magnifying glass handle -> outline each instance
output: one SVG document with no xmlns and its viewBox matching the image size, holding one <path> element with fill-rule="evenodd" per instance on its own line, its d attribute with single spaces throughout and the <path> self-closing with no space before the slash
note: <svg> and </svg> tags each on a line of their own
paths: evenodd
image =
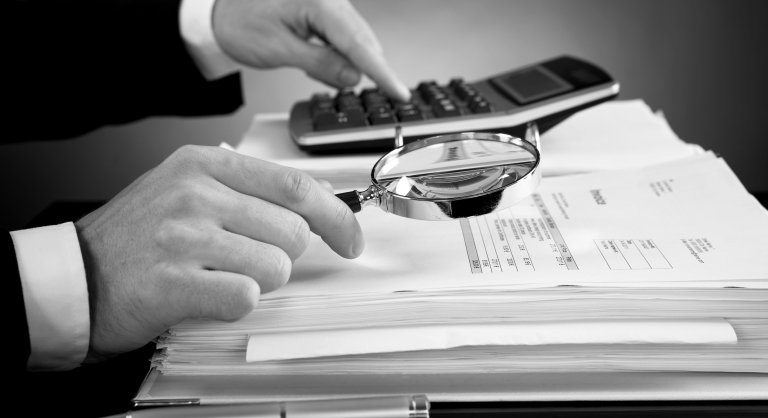
<svg viewBox="0 0 768 418">
<path fill-rule="evenodd" d="M 362 207 L 359 194 L 356 190 L 351 191 L 337 194 L 335 195 L 344 202 L 353 212 L 353 213 L 357 213 L 361 211 Z"/>
<path fill-rule="evenodd" d="M 384 191 L 372 185 L 365 190 L 361 192 L 354 190 L 353 191 L 336 194 L 336 196 L 340 199 L 355 213 L 360 212 L 364 207 L 371 206 L 380 206 L 382 201 L 382 197 L 385 193 Z"/>
</svg>

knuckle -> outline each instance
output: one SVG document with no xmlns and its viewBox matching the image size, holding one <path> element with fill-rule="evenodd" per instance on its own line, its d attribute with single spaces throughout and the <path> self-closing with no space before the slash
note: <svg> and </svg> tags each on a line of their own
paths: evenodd
<svg viewBox="0 0 768 418">
<path fill-rule="evenodd" d="M 199 209 L 208 206 L 208 199 L 210 194 L 202 183 L 189 180 L 184 180 L 177 183 L 168 193 L 168 200 L 171 206 L 171 213 L 177 213 L 186 214 L 190 210 Z"/>
<path fill-rule="evenodd" d="M 194 145 L 184 145 L 174 152 L 169 159 L 178 169 L 190 171 L 200 170 L 210 164 L 212 159 L 218 154 L 216 147 L 210 147 Z"/>
<path fill-rule="evenodd" d="M 280 288 L 288 281 L 292 268 L 292 262 L 286 253 L 282 251 L 278 253 L 276 271 L 274 276 L 276 280 L 274 289 Z"/>
<path fill-rule="evenodd" d="M 283 286 L 288 281 L 292 267 L 292 261 L 286 253 L 277 249 L 274 253 L 269 262 L 270 265 L 266 276 L 259 283 L 264 293 L 266 293 L 277 289 Z"/>
<path fill-rule="evenodd" d="M 285 199 L 287 203 L 297 205 L 301 204 L 307 200 L 312 190 L 315 181 L 307 174 L 298 170 L 289 170 L 286 175 L 283 190 L 284 199 Z"/>
<path fill-rule="evenodd" d="M 193 231 L 189 226 L 182 223 L 170 220 L 166 220 L 159 225 L 154 231 L 155 241 L 159 247 L 167 250 L 172 249 L 182 248 L 186 247 L 185 243 L 191 240 L 193 235 Z"/>
<path fill-rule="evenodd" d="M 254 292 L 259 293 L 258 285 L 251 279 L 245 278 L 234 284 L 232 294 L 228 297 L 225 305 L 220 313 L 219 318 L 224 321 L 235 321 L 243 317 L 252 311 L 256 307 L 254 299 L 250 297 Z"/>
<path fill-rule="evenodd" d="M 291 214 L 292 221 L 290 221 L 291 226 L 289 240 L 289 247 L 286 251 L 291 258 L 295 260 L 297 258 L 302 254 L 309 244 L 311 232 L 308 223 L 299 215 L 292 213 Z"/>
<path fill-rule="evenodd" d="M 184 145 L 175 151 L 171 156 L 171 160 L 177 162 L 195 162 L 202 152 L 201 147 L 193 145 Z"/>
</svg>

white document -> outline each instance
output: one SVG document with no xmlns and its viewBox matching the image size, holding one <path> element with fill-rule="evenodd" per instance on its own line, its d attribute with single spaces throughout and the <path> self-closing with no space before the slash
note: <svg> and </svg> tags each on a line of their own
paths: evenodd
<svg viewBox="0 0 768 418">
<path fill-rule="evenodd" d="M 620 169 L 635 168 L 672 161 L 702 153 L 703 149 L 699 145 L 686 143 L 679 139 L 663 117 L 653 113 L 646 103 L 640 100 L 613 101 L 579 112 L 542 135 L 541 143 L 543 159 L 541 168 L 544 175 L 558 175 Z"/>
<path fill-rule="evenodd" d="M 445 349 L 464 346 L 580 344 L 735 344 L 737 340 L 735 332 L 729 323 L 723 319 L 687 319 L 683 320 L 659 319 L 628 319 L 620 320 L 546 321 L 450 325 L 428 325 L 376 328 L 358 328 L 279 333 L 265 333 L 249 336 L 246 360 L 252 362 L 362 354 Z"/>
<path fill-rule="evenodd" d="M 347 260 L 336 255 L 317 237 L 313 236 L 309 248 L 295 263 L 290 281 L 285 287 L 262 297 L 268 299 L 288 296 L 402 291 L 469 286 L 508 285 L 573 285 L 633 282 L 640 286 L 668 282 L 684 282 L 763 281 L 768 280 L 768 265 L 765 261 L 765 249 L 768 245 L 768 214 L 744 189 L 724 162 L 710 154 L 650 168 L 544 179 L 534 195 L 513 207 L 489 215 L 457 221 L 433 222 L 406 219 L 369 207 L 356 215 L 366 238 L 366 249 L 359 259 Z"/>
</svg>

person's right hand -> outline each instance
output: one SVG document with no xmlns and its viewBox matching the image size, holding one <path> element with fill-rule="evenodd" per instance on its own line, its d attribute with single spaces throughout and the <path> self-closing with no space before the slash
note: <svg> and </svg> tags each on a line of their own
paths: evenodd
<svg viewBox="0 0 768 418">
<path fill-rule="evenodd" d="M 140 347 L 172 326 L 187 318 L 205 317 L 229 321 L 245 316 L 257 304 L 260 294 L 277 289 L 287 281 L 294 261 L 307 247 L 311 231 L 320 236 L 339 255 L 350 259 L 359 256 L 364 246 L 361 229 L 350 209 L 330 191 L 303 172 L 241 155 L 220 148 L 187 146 L 177 151 L 159 166 L 146 173 L 104 206 L 76 222 L 88 285 L 91 323 L 90 345 L 87 362 L 96 361 Z"/>
<path fill-rule="evenodd" d="M 284 66 L 298 67 L 306 71 L 309 76 L 336 87 L 354 86 L 360 81 L 361 72 L 367 75 L 390 96 L 398 100 L 407 101 L 410 97 L 410 91 L 397 77 L 384 58 L 381 45 L 370 27 L 347 0 L 216 0 L 212 17 L 214 36 L 221 47 L 229 56 L 242 63 L 255 68 L 272 68 Z M 313 38 L 321 40 L 325 45 L 312 42 Z"/>
</svg>

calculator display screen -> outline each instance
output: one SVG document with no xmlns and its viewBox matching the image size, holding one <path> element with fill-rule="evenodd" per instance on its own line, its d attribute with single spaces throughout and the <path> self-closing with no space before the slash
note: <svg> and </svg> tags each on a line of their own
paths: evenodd
<svg viewBox="0 0 768 418">
<path fill-rule="evenodd" d="M 572 85 L 545 68 L 541 67 L 533 67 L 512 74 L 506 75 L 493 79 L 493 84 L 500 88 L 521 104 L 525 104 L 575 89 Z"/>
</svg>

